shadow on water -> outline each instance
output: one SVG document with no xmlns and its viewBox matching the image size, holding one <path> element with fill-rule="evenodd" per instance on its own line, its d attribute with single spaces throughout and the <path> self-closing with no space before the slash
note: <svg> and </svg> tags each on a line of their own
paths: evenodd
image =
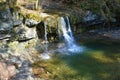
<svg viewBox="0 0 120 80">
<path fill-rule="evenodd" d="M 37 67 L 41 67 L 41 66 L 45 68 L 48 72 L 50 72 L 49 80 L 120 80 L 120 44 L 112 42 L 108 43 L 109 42 L 100 41 L 96 41 L 98 42 L 92 41 L 94 42 L 85 42 L 81 44 L 86 47 L 88 48 L 81 54 L 71 55 L 55 55 L 51 60 L 45 61 L 41 61 L 36 63 L 35 66 Z M 38 74 L 41 75 L 43 74 Z"/>
<path fill-rule="evenodd" d="M 89 78 L 84 80 L 120 80 L 120 45 L 119 43 L 111 42 L 106 44 L 106 42 L 102 41 L 98 41 L 100 42 L 89 42 L 82 44 L 85 46 L 90 49 L 87 52 L 87 50 L 80 55 L 76 55 L 66 56 L 66 58 L 65 59 L 67 64 L 75 70 L 82 76 L 84 77 L 88 77 Z M 82 80 L 81 78 L 80 80 Z"/>
</svg>

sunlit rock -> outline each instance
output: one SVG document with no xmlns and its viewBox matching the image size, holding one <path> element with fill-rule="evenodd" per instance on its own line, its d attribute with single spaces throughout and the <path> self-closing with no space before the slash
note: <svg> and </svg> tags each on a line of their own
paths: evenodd
<svg viewBox="0 0 120 80">
<path fill-rule="evenodd" d="M 15 30 L 17 38 L 17 40 L 21 41 L 25 41 L 31 39 L 36 38 L 37 34 L 36 32 L 36 28 L 28 28 L 27 26 L 23 25 L 19 26 L 21 27 L 16 27 Z"/>
<path fill-rule="evenodd" d="M 0 79 L 5 80 L 7 80 L 11 77 L 15 75 L 16 71 L 16 69 L 14 65 L 7 65 L 6 63 L 0 62 Z"/>
<path fill-rule="evenodd" d="M 29 27 L 34 27 L 40 22 L 38 22 L 35 20 L 31 19 L 27 19 L 25 22 L 25 25 Z"/>
</svg>

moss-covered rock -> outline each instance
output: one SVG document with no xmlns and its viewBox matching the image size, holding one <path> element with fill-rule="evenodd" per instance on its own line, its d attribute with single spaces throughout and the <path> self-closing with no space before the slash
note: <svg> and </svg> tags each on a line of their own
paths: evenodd
<svg viewBox="0 0 120 80">
<path fill-rule="evenodd" d="M 41 16 L 37 14 L 29 13 L 30 14 L 26 14 L 26 18 L 31 19 L 33 19 L 37 21 L 41 21 Z"/>
</svg>

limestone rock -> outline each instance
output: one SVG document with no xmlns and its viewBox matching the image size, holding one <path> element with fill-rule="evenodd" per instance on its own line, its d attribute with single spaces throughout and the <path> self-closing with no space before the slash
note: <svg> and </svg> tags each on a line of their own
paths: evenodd
<svg viewBox="0 0 120 80">
<path fill-rule="evenodd" d="M 13 26 L 16 27 L 20 25 L 21 23 L 22 25 L 23 19 L 23 15 L 20 14 L 18 10 L 17 12 L 13 12 L 12 14 Z"/>
<path fill-rule="evenodd" d="M 9 8 L 7 9 L 1 10 L 0 13 L 0 40 L 4 40 L 5 39 L 9 40 L 11 36 L 11 34 L 13 27 L 12 16 L 10 11 Z"/>
<path fill-rule="evenodd" d="M 4 21 L 6 22 L 0 21 L 0 33 L 2 34 L 6 34 L 11 32 L 13 27 L 12 24 L 12 22 L 10 21 Z"/>
<path fill-rule="evenodd" d="M 3 19 L 7 19 L 11 20 L 12 19 L 12 15 L 9 8 L 7 9 L 1 10 L 0 13 L 0 20 Z"/>
<path fill-rule="evenodd" d="M 0 33 L 6 33 L 10 32 L 13 26 L 12 25 L 12 15 L 9 9 L 5 9 L 5 10 L 0 11 Z"/>
<path fill-rule="evenodd" d="M 37 20 L 32 19 L 28 19 L 25 21 L 25 25 L 29 26 L 27 27 L 32 27 L 36 26 L 39 22 L 35 21 Z"/>
<path fill-rule="evenodd" d="M 24 41 L 29 40 L 35 38 L 36 38 L 37 34 L 36 32 L 36 28 L 28 28 L 27 26 L 23 25 L 20 26 L 15 28 L 15 31 L 19 41 Z"/>
<path fill-rule="evenodd" d="M 7 65 L 6 63 L 0 62 L 0 79 L 3 80 L 7 80 L 11 77 L 15 75 L 16 71 L 16 69 L 14 65 Z"/>
</svg>

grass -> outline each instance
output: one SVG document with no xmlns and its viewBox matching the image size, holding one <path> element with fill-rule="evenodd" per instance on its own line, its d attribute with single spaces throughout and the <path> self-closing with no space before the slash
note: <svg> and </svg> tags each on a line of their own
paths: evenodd
<svg viewBox="0 0 120 80">
<path fill-rule="evenodd" d="M 84 54 L 72 55 L 68 55 L 56 56 L 49 60 L 42 60 L 33 64 L 33 73 L 35 73 L 35 76 L 41 78 L 51 80 L 120 80 L 120 44 L 114 43 L 113 42 L 107 43 L 103 41 L 101 42 L 86 42 L 82 44 L 86 47 L 87 47 L 85 52 L 82 53 Z M 43 72 L 41 72 L 40 68 L 44 69 L 43 70 Z M 38 70 L 35 70 L 36 69 Z"/>
</svg>

